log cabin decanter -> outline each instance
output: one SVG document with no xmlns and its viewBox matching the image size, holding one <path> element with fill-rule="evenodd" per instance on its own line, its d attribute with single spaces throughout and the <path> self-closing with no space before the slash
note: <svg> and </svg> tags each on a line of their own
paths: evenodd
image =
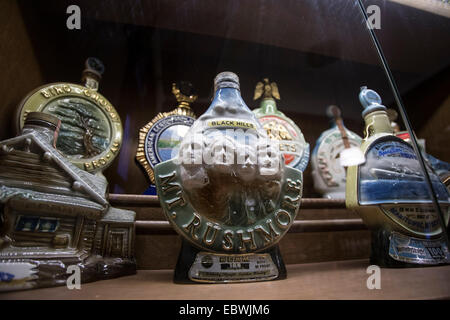
<svg viewBox="0 0 450 320">
<path fill-rule="evenodd" d="M 160 201 L 167 218 L 175 229 L 184 238 L 173 281 L 180 283 L 200 282 L 212 283 L 242 282 L 281 279 L 286 278 L 286 270 L 277 243 L 293 223 L 298 211 L 302 194 L 302 172 L 285 165 L 277 142 L 269 139 L 264 129 L 242 99 L 237 75 L 230 72 L 222 72 L 215 77 L 215 96 L 208 110 L 196 120 L 182 141 L 177 158 L 158 164 L 155 168 L 155 180 Z"/>
<path fill-rule="evenodd" d="M 177 155 L 179 146 L 183 138 L 196 118 L 190 106 L 197 98 L 192 83 L 185 81 L 180 81 L 172 84 L 172 92 L 175 96 L 178 102 L 178 106 L 173 110 L 169 112 L 160 113 L 142 128 L 139 130 L 139 141 L 136 155 L 136 159 L 143 168 L 150 179 L 151 184 L 145 194 L 156 195 L 156 190 L 154 186 L 155 181 L 154 176 L 154 167 L 159 163 L 170 159 Z"/>
<path fill-rule="evenodd" d="M 362 86 L 359 98 L 364 110 L 362 114 L 366 125 L 361 148 L 367 161 L 361 165 L 349 167 L 347 171 L 346 202 L 347 207 L 358 212 L 371 231 L 372 237 L 371 263 L 384 267 L 405 267 L 431 265 L 435 265 L 449 262 L 450 256 L 444 226 L 448 224 L 448 213 L 450 196 L 445 187 L 434 172 L 427 170 L 429 174 L 436 196 L 443 210 L 444 218 L 434 208 L 418 158 L 411 145 L 395 135 L 386 111 L 386 107 L 381 104 L 381 97 L 374 91 Z"/>
<path fill-rule="evenodd" d="M 344 126 L 340 109 L 336 106 L 332 105 L 327 108 L 327 116 L 329 117 L 332 127 L 321 134 L 317 141 L 312 153 L 311 161 L 312 169 L 312 174 L 315 190 L 322 194 L 324 198 L 333 199 L 345 199 L 346 173 L 346 169 L 341 163 L 341 152 L 352 147 L 359 147 L 361 143 L 362 138 L 353 132 L 349 130 Z"/>
<path fill-rule="evenodd" d="M 54 115 L 61 120 L 61 126 L 56 147 L 67 159 L 80 168 L 89 172 L 101 173 L 110 165 L 119 152 L 122 142 L 123 131 L 120 117 L 110 102 L 98 92 L 99 82 L 104 71 L 104 67 L 101 61 L 91 57 L 86 60 L 82 78 L 83 85 L 68 83 L 54 83 L 42 86 L 33 91 L 19 104 L 17 120 L 18 133 L 21 131 L 28 113 L 36 111 Z"/>
<path fill-rule="evenodd" d="M 307 167 L 310 155 L 310 146 L 306 141 L 299 127 L 289 118 L 282 112 L 277 109 L 276 100 L 280 100 L 280 96 L 277 84 L 274 82 L 270 82 L 268 78 L 264 78 L 262 82 L 258 82 L 255 89 L 254 100 L 262 99 L 259 108 L 252 110 L 265 130 L 269 138 L 277 141 L 284 158 L 285 164 L 291 167 L 297 168 L 303 172 Z"/>
<path fill-rule="evenodd" d="M 17 290 L 51 286 L 66 285 L 68 277 L 79 271 L 80 282 L 87 282 L 136 273 L 136 267 L 133 255 L 134 229 L 135 212 L 111 207 L 106 199 L 107 182 L 103 175 L 89 173 L 76 166 L 56 149 L 58 133 L 62 121 L 50 114 L 39 112 L 29 112 L 25 121 L 22 132 L 19 136 L 0 142 L 0 291 Z"/>
</svg>

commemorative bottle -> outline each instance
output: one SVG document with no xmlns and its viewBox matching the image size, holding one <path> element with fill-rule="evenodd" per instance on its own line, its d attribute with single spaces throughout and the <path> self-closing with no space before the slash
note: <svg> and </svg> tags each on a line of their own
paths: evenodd
<svg viewBox="0 0 450 320">
<path fill-rule="evenodd" d="M 182 141 L 177 155 L 174 159 L 158 164 L 155 168 L 155 178 L 158 195 L 166 217 L 184 240 L 174 275 L 174 282 L 224 283 L 273 280 L 286 278 L 286 270 L 277 244 L 293 223 L 299 208 L 302 192 L 302 172 L 285 165 L 277 144 L 269 138 L 255 116 L 242 99 L 237 75 L 231 72 L 224 72 L 217 75 L 214 82 L 215 88 L 214 98 L 208 110 L 196 120 Z"/>
<path fill-rule="evenodd" d="M 28 94 L 18 106 L 16 120 L 17 133 L 21 132 L 28 114 L 32 112 L 42 112 L 56 116 L 62 122 L 56 147 L 60 153 L 72 163 L 83 170 L 93 173 L 100 174 L 110 165 L 118 154 L 122 145 L 123 130 L 121 120 L 115 108 L 99 91 L 99 84 L 105 69 L 104 65 L 99 59 L 91 57 L 85 61 L 85 68 L 82 74 L 82 84 L 63 82 L 52 83 L 39 87 Z"/>
<path fill-rule="evenodd" d="M 315 190 L 323 195 L 324 198 L 333 199 L 345 199 L 346 174 L 346 169 L 341 163 L 341 152 L 352 147 L 359 147 L 362 139 L 355 133 L 349 130 L 344 126 L 340 109 L 336 106 L 332 105 L 327 108 L 327 114 L 331 123 L 331 128 L 323 132 L 317 140 L 311 157 L 312 173 Z"/>
<path fill-rule="evenodd" d="M 262 82 L 257 83 L 254 94 L 254 100 L 261 99 L 260 106 L 253 111 L 270 139 L 274 140 L 278 143 L 280 152 L 282 152 L 284 159 L 286 165 L 299 169 L 303 172 L 306 168 L 308 164 L 310 155 L 310 146 L 305 140 L 303 133 L 295 122 L 278 109 L 276 101 L 281 99 L 277 84 L 274 82 L 270 82 L 268 78 L 264 78 Z"/>
<path fill-rule="evenodd" d="M 142 167 L 145 171 L 150 181 L 150 185 L 144 194 L 151 195 L 156 195 L 154 172 L 154 167 L 159 163 L 170 159 L 176 155 L 181 141 L 191 125 L 195 122 L 196 117 L 190 106 L 197 98 L 192 83 L 185 81 L 180 81 L 172 84 L 172 91 L 179 105 L 173 111 L 159 113 L 149 122 L 139 130 L 139 141 L 136 156 L 136 160 Z"/>
<path fill-rule="evenodd" d="M 364 109 L 362 113 L 365 123 L 365 130 L 361 148 L 366 160 L 364 164 L 349 167 L 347 172 L 346 203 L 347 207 L 356 210 L 372 232 L 371 263 L 384 267 L 405 267 L 444 264 L 449 262 L 449 252 L 445 229 L 448 222 L 449 195 L 445 187 L 433 171 L 427 169 L 435 193 L 443 212 L 442 216 L 436 211 L 417 155 L 410 144 L 395 136 L 386 111 L 386 107 L 381 104 L 381 98 L 375 91 L 362 87 L 359 96 L 360 101 Z"/>
</svg>

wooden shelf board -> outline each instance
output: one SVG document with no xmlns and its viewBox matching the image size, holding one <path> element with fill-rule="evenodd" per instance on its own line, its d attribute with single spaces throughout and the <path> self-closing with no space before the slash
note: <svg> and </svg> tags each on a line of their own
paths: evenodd
<svg viewBox="0 0 450 320">
<path fill-rule="evenodd" d="M 108 194 L 108 199 L 112 205 L 133 206 L 141 206 L 156 207 L 160 207 L 160 204 L 158 196 L 148 195 L 124 194 Z M 336 199 L 314 198 L 302 198 L 300 207 L 303 209 L 346 209 L 345 199 Z"/>
<path fill-rule="evenodd" d="M 325 219 L 323 220 L 297 220 L 293 222 L 288 232 L 293 233 L 322 232 L 353 231 L 356 230 L 367 230 L 367 228 L 361 219 Z M 144 221 L 138 220 L 135 222 L 136 230 L 136 234 L 177 234 L 168 221 Z"/>
<path fill-rule="evenodd" d="M 224 300 L 253 299 L 264 300 L 333 299 L 450 299 L 450 266 L 444 266 L 421 268 L 393 269 L 381 269 L 381 290 L 368 290 L 366 284 L 369 275 L 365 272 L 370 263 L 365 259 L 318 263 L 287 265 L 288 275 L 287 280 L 252 283 L 228 284 L 219 284 L 215 285 L 205 284 L 182 285 L 172 283 L 173 270 L 139 270 L 136 275 L 84 284 L 83 283 L 80 290 L 69 290 L 65 287 L 48 288 L 0 294 L 0 299 L 85 299 L 89 300 L 102 299 L 119 299 L 182 300 L 186 299 L 201 300 L 215 299 Z"/>
</svg>

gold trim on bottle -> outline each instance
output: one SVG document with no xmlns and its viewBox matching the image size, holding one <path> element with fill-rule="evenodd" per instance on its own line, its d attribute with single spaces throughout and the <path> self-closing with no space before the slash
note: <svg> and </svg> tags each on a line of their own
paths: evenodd
<svg viewBox="0 0 450 320">
<path fill-rule="evenodd" d="M 155 183 L 154 171 L 151 165 L 147 159 L 145 152 L 145 143 L 146 137 L 151 128 L 160 120 L 174 115 L 185 116 L 190 117 L 196 119 L 195 113 L 191 110 L 190 105 L 192 103 L 197 99 L 197 95 L 193 95 L 187 96 L 181 93 L 180 89 L 177 87 L 176 83 L 172 83 L 172 92 L 175 96 L 179 104 L 173 111 L 160 113 L 155 116 L 152 120 L 139 130 L 139 137 L 137 150 L 136 155 L 136 159 L 144 169 L 150 179 L 151 183 Z"/>
</svg>

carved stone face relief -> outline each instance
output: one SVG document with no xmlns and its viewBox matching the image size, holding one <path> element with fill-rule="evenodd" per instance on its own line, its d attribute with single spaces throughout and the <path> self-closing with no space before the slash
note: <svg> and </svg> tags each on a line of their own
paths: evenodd
<svg viewBox="0 0 450 320">
<path fill-rule="evenodd" d="M 236 149 L 235 141 L 231 138 L 224 135 L 220 135 L 213 140 L 211 144 L 207 146 L 207 154 L 211 155 L 212 159 L 212 163 L 211 164 L 215 169 L 218 172 L 226 174 L 230 174 L 234 171 L 232 165 L 235 161 Z"/>
<path fill-rule="evenodd" d="M 265 143 L 258 146 L 258 158 L 260 165 L 259 169 L 260 175 L 267 178 L 271 177 L 276 178 L 280 178 L 282 174 L 282 170 L 284 167 L 282 160 L 281 155 L 278 149 L 274 144 L 269 144 Z"/>
<path fill-rule="evenodd" d="M 245 182 L 249 182 L 254 180 L 257 173 L 257 167 L 258 161 L 257 154 L 253 148 L 244 146 L 241 146 L 237 149 L 241 151 L 237 153 L 238 161 L 243 164 L 239 165 L 236 165 L 235 171 L 237 175 L 240 179 Z"/>
</svg>

